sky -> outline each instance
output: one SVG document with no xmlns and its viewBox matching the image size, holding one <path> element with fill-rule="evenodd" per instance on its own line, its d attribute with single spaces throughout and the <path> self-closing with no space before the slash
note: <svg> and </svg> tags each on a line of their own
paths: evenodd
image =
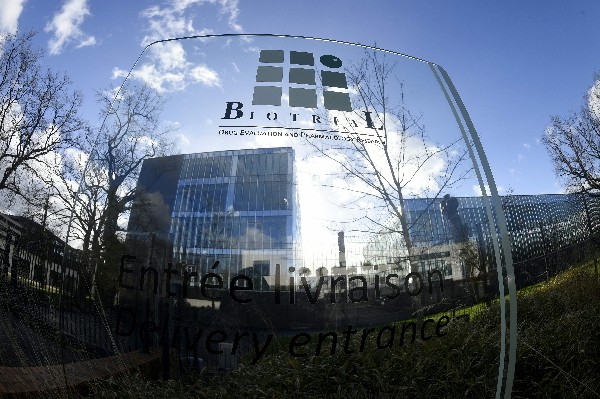
<svg viewBox="0 0 600 399">
<path fill-rule="evenodd" d="M 561 1 L 525 2 L 511 0 L 499 2 L 464 1 L 330 1 L 230 0 L 114 1 L 58 0 L 54 1 L 0 0 L 0 31 L 12 33 L 36 31 L 36 45 L 45 50 L 44 65 L 67 74 L 84 95 L 83 115 L 91 119 L 97 116 L 93 91 L 115 85 L 123 77 L 118 71 L 129 70 L 146 44 L 157 39 L 208 33 L 270 33 L 312 36 L 373 45 L 437 63 L 447 71 L 456 87 L 480 136 L 501 194 L 510 190 L 515 194 L 561 193 L 563 188 L 556 178 L 548 156 L 540 141 L 552 115 L 566 116 L 582 107 L 586 92 L 594 82 L 594 73 L 600 71 L 600 2 L 592 0 L 572 2 Z"/>
</svg>

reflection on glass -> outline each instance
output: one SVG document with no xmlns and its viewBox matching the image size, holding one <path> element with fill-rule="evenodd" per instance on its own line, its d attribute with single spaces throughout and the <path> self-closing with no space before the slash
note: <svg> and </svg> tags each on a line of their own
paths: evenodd
<svg viewBox="0 0 600 399">
<path fill-rule="evenodd" d="M 229 368 L 241 361 L 254 364 L 272 352 L 271 341 L 283 344 L 282 355 L 292 357 L 350 354 L 349 345 L 359 352 L 378 351 L 383 334 L 389 333 L 389 352 L 443 338 L 470 315 L 470 305 L 481 309 L 508 293 L 514 301 L 514 278 L 506 228 L 508 224 L 518 262 L 526 262 L 540 244 L 548 246 L 548 228 L 573 219 L 579 210 L 568 196 L 506 199 L 507 224 L 476 135 L 445 73 L 437 65 L 373 48 L 296 38 L 248 35 L 204 37 L 160 42 L 149 46 L 118 90 L 103 94 L 104 119 L 100 128 L 61 155 L 60 178 L 51 191 L 55 212 L 34 225 L 44 238 L 35 251 L 11 239 L 19 234 L 24 241 L 27 221 L 3 214 L 1 245 L 5 249 L 4 276 L 14 287 L 22 282 L 56 293 L 40 311 L 42 323 L 52 323 L 57 309 L 59 330 L 80 338 L 80 347 L 94 347 L 105 355 L 154 348 L 173 351 L 183 365 L 202 364 L 211 369 Z M 499 362 L 497 379 L 486 384 L 487 393 L 509 391 L 514 368 L 515 326 L 507 322 L 507 309 L 501 300 L 496 357 Z M 172 50 L 184 58 L 176 65 L 165 63 L 162 55 Z M 546 207 L 561 209 L 552 222 L 542 221 Z M 517 272 L 517 285 L 528 285 L 535 279 Z M 56 235 L 45 234 L 52 221 Z"/>
</svg>

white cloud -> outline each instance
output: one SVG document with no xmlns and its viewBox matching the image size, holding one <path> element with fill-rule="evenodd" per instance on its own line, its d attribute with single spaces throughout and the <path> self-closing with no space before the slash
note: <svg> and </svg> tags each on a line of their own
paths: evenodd
<svg viewBox="0 0 600 399">
<path fill-rule="evenodd" d="M 239 14 L 238 0 L 218 0 L 221 7 L 221 14 L 228 16 L 228 25 L 231 30 L 236 33 L 243 33 L 243 28 L 239 25 L 237 21 Z"/>
<path fill-rule="evenodd" d="M 164 8 L 157 6 L 153 6 L 141 12 L 141 15 L 148 20 L 148 29 L 149 33 L 143 38 L 142 45 L 144 46 L 154 41 L 181 36 L 198 34 L 193 27 L 192 20 L 187 18 L 183 15 L 183 11 L 177 11 L 177 9 L 168 7 Z"/>
<path fill-rule="evenodd" d="M 65 152 L 67 156 L 71 158 L 73 160 L 77 167 L 79 171 L 83 171 L 87 163 L 89 158 L 89 154 L 87 152 L 83 151 L 73 148 L 68 148 Z"/>
<path fill-rule="evenodd" d="M 50 54 L 60 54 L 64 46 L 71 42 L 76 42 L 77 48 L 96 44 L 95 37 L 85 34 L 80 28 L 86 17 L 91 14 L 86 0 L 68 0 L 64 3 L 60 12 L 54 15 L 52 21 L 47 24 L 45 28 L 45 32 L 53 32 L 53 36 L 49 41 L 49 46 Z"/>
<path fill-rule="evenodd" d="M 155 43 L 160 40 L 185 36 L 205 35 L 214 33 L 213 29 L 207 28 L 198 29 L 194 27 L 196 7 L 208 5 L 217 6 L 219 18 L 223 16 L 227 18 L 227 24 L 232 31 L 240 33 L 244 31 L 238 23 L 239 9 L 237 0 L 173 0 L 163 6 L 156 5 L 141 11 L 141 16 L 147 20 L 147 32 L 142 41 L 141 45 L 145 47 L 150 43 L 154 43 L 148 50 L 146 61 L 136 68 L 130 77 L 142 81 L 161 93 L 183 90 L 190 84 L 199 84 L 209 87 L 221 87 L 221 79 L 218 72 L 203 63 L 193 63 L 189 61 L 185 50 L 181 43 L 176 41 Z M 121 78 L 127 76 L 127 72 L 116 67 L 113 71 L 113 78 Z"/>
<path fill-rule="evenodd" d="M 190 76 L 196 81 L 201 83 L 206 86 L 220 86 L 220 80 L 217 72 L 212 70 L 205 65 L 199 65 L 190 70 Z"/>
<path fill-rule="evenodd" d="M 219 6 L 218 15 L 227 17 L 227 24 L 230 30 L 236 33 L 243 33 L 243 29 L 238 22 L 239 9 L 237 0 L 172 0 L 171 3 L 162 8 L 159 6 L 152 6 L 142 11 L 141 15 L 148 20 L 148 33 L 144 38 L 142 44 L 144 46 L 154 41 L 164 39 L 184 36 L 209 34 L 214 33 L 212 29 L 205 28 L 199 29 L 194 28 L 194 7 L 207 4 Z"/>
<path fill-rule="evenodd" d="M 199 83 L 205 86 L 212 87 L 220 87 L 220 78 L 217 72 L 204 65 L 198 65 L 194 67 L 191 63 L 185 62 L 175 67 L 167 68 L 159 62 L 157 63 L 146 63 L 141 65 L 132 71 L 130 77 L 143 82 L 155 90 L 160 93 L 171 92 L 183 90 L 191 83 Z M 112 79 L 123 78 L 127 76 L 128 72 L 119 68 L 113 68 Z"/>
<path fill-rule="evenodd" d="M 588 93 L 588 106 L 591 112 L 598 118 L 600 118 L 600 79 L 595 82 L 595 83 L 590 89 Z"/>
<path fill-rule="evenodd" d="M 157 146 L 158 142 L 155 140 L 147 136 L 143 136 L 139 137 L 134 137 L 130 138 L 130 141 L 136 141 L 142 145 L 142 146 L 146 146 L 150 147 L 151 146 Z"/>
<path fill-rule="evenodd" d="M 480 186 L 478 185 L 473 185 L 472 190 L 473 188 L 473 193 L 477 196 L 482 196 L 482 191 Z M 497 186 L 498 194 L 502 196 L 505 192 L 504 188 L 500 186 Z M 484 189 L 486 193 L 487 196 L 491 195 L 491 191 L 490 190 L 489 185 L 484 185 Z"/>
<path fill-rule="evenodd" d="M 0 0 L 0 34 L 6 33 L 13 34 L 17 33 L 18 20 L 22 12 L 25 0 Z"/>
<path fill-rule="evenodd" d="M 523 146 L 526 150 L 530 150 L 531 149 L 531 145 L 527 143 L 524 143 L 522 144 Z"/>
<path fill-rule="evenodd" d="M 185 74 L 180 71 L 170 72 L 162 70 L 153 64 L 144 64 L 131 72 L 131 78 L 140 80 L 158 92 L 163 93 L 167 91 L 175 91 L 184 89 L 186 85 L 185 82 Z M 113 71 L 113 78 L 121 78 L 127 76 L 128 72 L 119 68 L 115 68 Z"/>
<path fill-rule="evenodd" d="M 170 42 L 166 43 L 159 43 L 154 45 L 153 48 L 156 60 L 159 62 L 159 68 L 166 70 L 171 69 L 175 69 L 177 68 L 186 62 L 186 58 L 185 51 L 181 43 L 177 42 Z"/>
<path fill-rule="evenodd" d="M 84 39 L 75 47 L 77 48 L 81 48 L 83 47 L 95 45 L 96 43 L 97 42 L 95 37 L 94 36 L 90 36 L 85 39 Z"/>
<path fill-rule="evenodd" d="M 173 8 L 178 11 L 183 11 L 191 5 L 204 2 L 206 0 L 172 0 Z"/>
<path fill-rule="evenodd" d="M 190 144 L 191 143 L 188 137 L 184 134 L 177 134 L 176 137 L 179 143 L 181 148 L 187 148 Z"/>
</svg>

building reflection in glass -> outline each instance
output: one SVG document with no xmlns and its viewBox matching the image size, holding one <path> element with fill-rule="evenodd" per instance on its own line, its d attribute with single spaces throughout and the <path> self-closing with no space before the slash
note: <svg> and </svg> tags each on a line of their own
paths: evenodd
<svg viewBox="0 0 600 399">
<path fill-rule="evenodd" d="M 294 252 L 299 240 L 299 215 L 294 168 L 294 149 L 287 147 L 235 150 L 200 153 L 149 159 L 144 162 L 138 185 L 138 195 L 129 226 L 129 237 L 141 239 L 151 233 L 172 244 L 172 259 L 199 273 L 206 273 L 216 261 L 220 262 L 218 273 L 229 274 L 251 274 L 255 280 L 255 289 L 267 289 L 274 284 L 275 268 L 278 263 L 284 272 L 295 266 L 295 259 L 299 258 Z"/>
</svg>

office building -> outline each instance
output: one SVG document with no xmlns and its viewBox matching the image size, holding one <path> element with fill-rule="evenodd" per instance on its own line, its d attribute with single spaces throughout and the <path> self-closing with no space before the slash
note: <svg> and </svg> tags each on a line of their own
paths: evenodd
<svg viewBox="0 0 600 399">
<path fill-rule="evenodd" d="M 144 162 L 138 183 L 136 202 L 129 223 L 128 238 L 140 240 L 152 236 L 168 243 L 174 260 L 183 264 L 189 270 L 206 273 L 215 262 L 219 262 L 217 273 L 232 275 L 242 273 L 251 273 L 263 290 L 274 284 L 275 267 L 278 263 L 285 276 L 298 259 L 300 215 L 298 205 L 294 166 L 294 152 L 292 148 L 283 147 L 209 152 L 148 159 Z"/>
<path fill-rule="evenodd" d="M 445 197 L 405 199 L 404 205 L 413 255 L 409 259 L 407 247 L 397 220 L 390 220 L 389 232 L 376 235 L 364 248 L 365 263 L 380 270 L 393 270 L 404 276 L 415 269 L 422 273 L 436 269 L 441 270 L 445 278 L 457 280 L 468 278 L 471 273 L 459 252 L 465 248 L 463 243 L 468 242 L 481 264 L 488 268 L 496 262 L 491 229 L 498 229 L 495 225 L 490 228 L 485 203 L 486 199 L 482 197 L 453 197 L 454 206 L 444 203 Z M 502 205 L 506 218 L 513 261 L 517 269 L 531 260 L 568 247 L 577 245 L 598 234 L 600 226 L 599 204 L 596 198 L 579 194 L 550 194 L 546 195 L 514 195 L 501 197 Z M 529 272 L 523 268 L 523 273 Z"/>
</svg>

